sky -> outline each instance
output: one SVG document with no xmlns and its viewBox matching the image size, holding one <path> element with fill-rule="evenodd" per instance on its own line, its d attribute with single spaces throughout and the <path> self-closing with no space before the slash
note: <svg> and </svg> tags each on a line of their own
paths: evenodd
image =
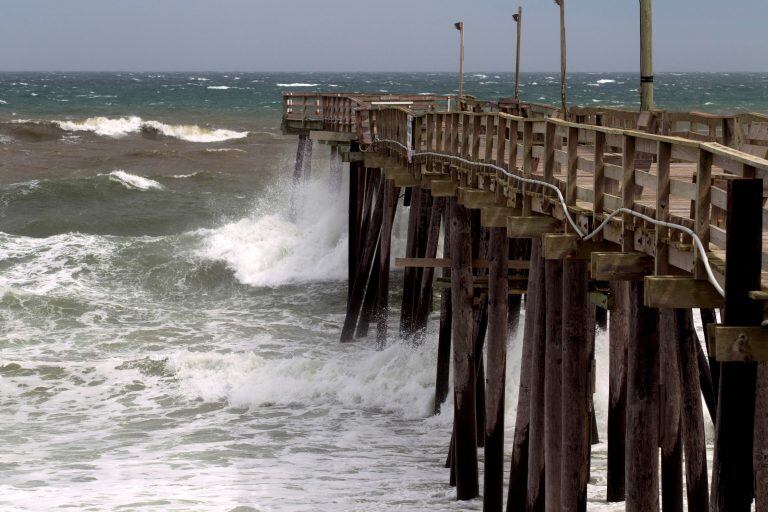
<svg viewBox="0 0 768 512">
<path fill-rule="evenodd" d="M 458 66 L 458 33 L 453 27 L 454 21 L 465 21 L 465 70 L 470 71 L 511 71 L 514 67 L 514 23 L 511 17 L 519 2 L 524 12 L 522 56 L 522 71 L 559 71 L 559 13 L 553 0 L 376 0 L 3 0 L 0 15 L 0 70 L 114 71 L 452 71 Z M 766 0 L 657 0 L 654 5 L 655 71 L 768 71 L 766 16 Z M 566 0 L 568 71 L 635 71 L 639 65 L 639 0 Z"/>
</svg>

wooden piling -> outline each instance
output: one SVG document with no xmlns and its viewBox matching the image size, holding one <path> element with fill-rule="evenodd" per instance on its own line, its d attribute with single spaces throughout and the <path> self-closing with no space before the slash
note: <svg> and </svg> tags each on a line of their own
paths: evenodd
<svg viewBox="0 0 768 512">
<path fill-rule="evenodd" d="M 753 445 L 756 375 L 756 362 L 722 362 L 721 367 L 712 480 L 711 503 L 713 512 L 745 512 L 750 510 L 753 496 Z M 763 181 L 759 179 L 741 179 L 728 182 L 726 230 L 726 251 L 728 255 L 725 273 L 725 297 L 724 326 L 759 326 L 763 318 L 761 304 L 748 298 L 749 291 L 760 289 L 762 240 L 762 197 Z"/>
<path fill-rule="evenodd" d="M 379 248 L 380 254 L 378 271 L 379 277 L 378 297 L 376 303 L 377 337 L 377 343 L 380 348 L 386 345 L 389 311 L 389 278 L 391 259 L 391 243 L 392 231 L 399 195 L 399 187 L 395 186 L 393 180 L 384 180 L 384 190 L 383 217 Z"/>
<path fill-rule="evenodd" d="M 531 398 L 530 390 L 532 371 L 532 355 L 536 338 L 545 335 L 542 328 L 545 322 L 544 266 L 541 250 L 541 239 L 533 239 L 531 246 L 531 265 L 529 273 L 520 374 L 514 438 L 510 466 L 507 512 L 517 512 L 526 509 L 527 497 L 528 463 L 530 448 L 530 420 Z"/>
<path fill-rule="evenodd" d="M 362 162 L 350 162 L 348 212 L 348 302 L 351 295 L 357 273 L 358 257 L 360 240 L 359 221 L 359 213 L 360 208 L 359 203 L 361 200 L 359 192 L 359 184 L 363 168 Z M 358 149 L 356 142 L 352 142 L 351 146 L 353 149 Z"/>
<path fill-rule="evenodd" d="M 417 299 L 415 304 L 414 327 L 414 331 L 423 331 L 426 327 L 429 314 L 431 310 L 433 287 L 434 267 L 427 267 L 422 270 Z M 432 202 L 431 211 L 428 227 L 425 234 L 426 239 L 425 252 L 423 257 L 431 259 L 436 257 L 440 232 L 441 221 L 445 207 L 445 198 L 439 197 Z"/>
<path fill-rule="evenodd" d="M 590 401 L 592 392 L 590 379 L 594 337 L 594 323 L 589 321 L 591 307 L 588 297 L 588 264 L 587 260 L 567 259 L 563 262 L 562 359 L 562 424 L 561 511 L 586 511 L 586 493 L 589 474 L 590 438 L 591 427 L 590 420 Z"/>
<path fill-rule="evenodd" d="M 682 393 L 682 428 L 685 456 L 686 492 L 689 512 L 709 512 L 709 497 L 707 473 L 705 434 L 703 410 L 698 384 L 696 349 L 697 342 L 690 310 L 676 309 L 674 313 L 673 335 L 678 347 L 679 376 Z"/>
<path fill-rule="evenodd" d="M 376 203 L 365 239 L 365 243 L 359 261 L 352 291 L 349 297 L 346 317 L 341 331 L 341 342 L 353 342 L 353 337 L 362 306 L 366 287 L 371 271 L 380 234 L 383 215 L 383 206 L 384 186 L 379 185 Z"/>
<path fill-rule="evenodd" d="M 563 354 L 562 341 L 563 331 L 562 316 L 563 300 L 556 300 L 563 296 L 563 260 L 546 260 L 545 265 L 546 281 L 545 285 L 546 295 L 549 299 L 546 303 L 546 312 L 544 406 L 545 501 L 547 510 L 560 510 L 562 427 L 562 362 Z"/>
<path fill-rule="evenodd" d="M 626 433 L 627 363 L 628 312 L 629 303 L 628 298 L 628 283 L 624 281 L 613 281 L 611 285 L 611 291 L 614 301 L 609 320 L 609 387 L 607 476 L 607 502 L 614 502 L 625 501 L 625 445 Z"/>
<path fill-rule="evenodd" d="M 755 408 L 755 421 L 753 466 L 754 470 L 756 512 L 768 512 L 768 363 L 759 363 L 757 373 L 757 386 Z"/>
<path fill-rule="evenodd" d="M 473 315 L 473 288 L 470 219 L 469 210 L 456 202 L 452 202 L 451 215 L 451 239 L 452 315 L 454 378 L 455 424 L 454 462 L 458 500 L 474 499 L 479 493 L 477 450 L 475 389 L 476 365 L 472 335 Z"/>
<path fill-rule="evenodd" d="M 658 454 L 659 440 L 658 424 L 659 416 L 659 373 L 658 310 L 645 307 L 643 300 L 644 284 L 640 281 L 631 281 L 629 285 L 629 317 L 627 367 L 627 435 L 625 455 L 626 497 L 626 511 L 631 512 L 651 512 L 659 510 L 659 478 L 658 474 L 659 458 Z"/>
<path fill-rule="evenodd" d="M 400 316 L 400 329 L 401 335 L 406 336 L 412 332 L 415 291 L 416 283 L 417 269 L 413 267 L 405 267 L 403 275 L 402 302 Z M 411 189 L 411 201 L 409 209 L 409 219 L 407 231 L 406 248 L 406 258 L 415 258 L 418 254 L 418 238 L 419 234 L 418 230 L 422 195 L 419 187 Z"/>
<path fill-rule="evenodd" d="M 435 414 L 439 413 L 442 405 L 448 397 L 451 347 L 452 315 L 451 290 L 446 288 L 441 291 L 440 322 L 439 328 L 435 396 Z M 455 198 L 447 198 L 443 214 L 444 237 L 443 242 L 443 258 L 450 258 L 451 235 L 450 224 L 450 218 Z M 450 277 L 450 268 L 444 268 L 442 277 Z"/>
<path fill-rule="evenodd" d="M 486 407 L 484 489 L 483 510 L 487 512 L 501 512 L 503 507 L 504 412 L 507 339 L 508 275 L 507 263 L 509 251 L 508 239 L 505 228 L 490 228 L 489 271 L 489 290 L 488 313 Z"/>
<path fill-rule="evenodd" d="M 530 411 L 529 434 L 527 497 L 526 510 L 530 512 L 544 511 L 545 503 L 545 450 L 544 437 L 545 421 L 544 417 L 546 337 L 546 313 L 549 300 L 559 300 L 559 297 L 553 298 L 547 297 L 546 287 L 549 277 L 546 273 L 546 264 L 543 264 L 541 270 L 541 302 L 537 304 L 536 317 L 536 323 L 531 343 L 530 392 L 529 407 Z"/>
<path fill-rule="evenodd" d="M 679 341 L 675 336 L 675 316 L 673 310 L 666 308 L 659 311 L 660 369 L 660 382 L 661 386 L 660 399 L 661 403 L 660 412 L 661 480 L 662 508 L 663 512 L 682 512 L 683 506 L 682 454 L 681 403 L 680 376 L 678 354 L 678 345 Z"/>
</svg>

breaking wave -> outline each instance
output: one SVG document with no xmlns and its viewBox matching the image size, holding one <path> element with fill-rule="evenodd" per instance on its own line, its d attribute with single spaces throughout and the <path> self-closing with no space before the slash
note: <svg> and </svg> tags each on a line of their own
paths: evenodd
<svg viewBox="0 0 768 512">
<path fill-rule="evenodd" d="M 129 189 L 144 190 L 149 190 L 154 189 L 159 190 L 165 188 L 161 184 L 154 180 L 140 176 L 132 174 L 122 170 L 116 170 L 109 173 L 110 180 L 114 182 L 119 183 Z"/>
<path fill-rule="evenodd" d="M 17 120 L 10 123 L 10 127 L 6 127 L 12 134 L 24 139 L 33 140 L 42 140 L 59 139 L 67 132 L 89 132 L 101 136 L 116 138 L 139 133 L 149 137 L 165 136 L 196 143 L 211 143 L 244 138 L 248 136 L 249 132 L 217 128 L 209 128 L 196 125 L 172 125 L 153 120 L 145 120 L 137 116 L 115 118 L 103 117 L 93 117 L 78 121 L 66 120 Z"/>
</svg>

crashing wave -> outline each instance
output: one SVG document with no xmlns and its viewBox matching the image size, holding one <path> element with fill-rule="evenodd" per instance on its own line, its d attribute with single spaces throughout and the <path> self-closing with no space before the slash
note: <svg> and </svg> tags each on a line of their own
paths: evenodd
<svg viewBox="0 0 768 512">
<path fill-rule="evenodd" d="M 165 188 L 161 184 L 154 180 L 140 176 L 132 174 L 122 170 L 116 170 L 109 173 L 108 175 L 111 181 L 118 183 L 130 189 L 140 190 L 144 191 L 154 189 L 159 190 Z"/>
<path fill-rule="evenodd" d="M 27 138 L 39 139 L 62 138 L 62 131 L 73 132 L 90 132 L 100 136 L 118 138 L 137 133 L 142 133 L 147 136 L 167 136 L 191 142 L 209 143 L 246 138 L 250 132 L 215 128 L 208 128 L 195 125 L 173 125 L 151 120 L 146 121 L 137 116 L 119 117 L 121 118 L 94 117 L 79 121 L 63 120 L 48 121 L 22 120 L 13 121 L 13 131 L 19 133 Z"/>
</svg>

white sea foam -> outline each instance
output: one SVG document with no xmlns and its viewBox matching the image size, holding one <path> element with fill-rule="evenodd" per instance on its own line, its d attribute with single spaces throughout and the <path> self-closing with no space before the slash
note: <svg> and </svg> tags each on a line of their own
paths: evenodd
<svg viewBox="0 0 768 512">
<path fill-rule="evenodd" d="M 7 105 L 8 103 L 8 102 L 4 100 L 0 100 L 0 104 Z"/>
<path fill-rule="evenodd" d="M 596 83 L 601 84 L 615 83 L 616 81 L 617 80 L 609 79 L 600 79 L 596 81 Z"/>
<path fill-rule="evenodd" d="M 352 347 L 331 357 L 308 354 L 276 359 L 253 352 L 222 354 L 211 352 L 201 353 L 187 352 L 176 355 L 168 362 L 180 381 L 182 391 L 188 396 L 209 401 L 225 400 L 232 405 L 240 407 L 253 407 L 334 401 L 351 408 L 376 409 L 397 413 L 406 418 L 424 418 L 432 413 L 434 401 L 434 363 L 436 344 L 433 340 L 416 349 L 403 343 L 393 344 L 381 351 L 373 351 L 366 347 Z"/>
<path fill-rule="evenodd" d="M 212 90 L 227 90 L 232 88 L 230 86 L 222 85 L 219 86 L 208 86 L 207 89 Z"/>
<path fill-rule="evenodd" d="M 196 125 L 172 125 L 152 120 L 146 121 L 137 116 L 116 118 L 100 117 L 87 118 L 81 121 L 53 121 L 65 131 L 85 131 L 92 132 L 98 135 L 112 137 L 123 137 L 129 134 L 140 132 L 144 128 L 151 128 L 165 135 L 190 142 L 219 142 L 247 137 L 248 131 L 243 132 L 225 129 L 206 128 Z"/>
<path fill-rule="evenodd" d="M 345 203 L 327 191 L 327 183 L 314 181 L 302 191 L 300 203 L 304 205 L 296 222 L 289 221 L 285 214 L 280 214 L 281 205 L 271 204 L 259 209 L 251 216 L 214 230 L 203 231 L 203 245 L 198 254 L 204 258 L 223 261 L 233 270 L 237 279 L 246 284 L 257 286 L 278 286 L 290 283 L 334 280 L 343 278 L 346 274 L 347 240 L 346 236 Z"/>
<path fill-rule="evenodd" d="M 320 85 L 321 84 L 313 83 L 279 83 L 278 82 L 277 87 L 315 87 Z"/>
<path fill-rule="evenodd" d="M 121 184 L 127 188 L 131 189 L 144 190 L 144 191 L 153 189 L 157 190 L 165 188 L 161 184 L 154 180 L 129 173 L 123 170 L 115 170 L 108 174 L 110 180 Z"/>
</svg>

